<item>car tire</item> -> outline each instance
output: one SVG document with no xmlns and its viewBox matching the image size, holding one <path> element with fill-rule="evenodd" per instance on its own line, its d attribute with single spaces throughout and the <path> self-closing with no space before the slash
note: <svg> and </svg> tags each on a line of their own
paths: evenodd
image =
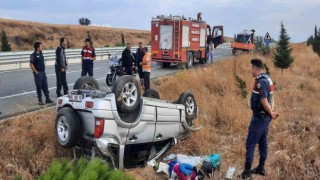
<svg viewBox="0 0 320 180">
<path fill-rule="evenodd" d="M 116 75 L 114 79 L 113 80 L 114 74 L 107 74 L 106 80 L 106 84 L 109 86 L 113 86 L 116 79 Z"/>
<path fill-rule="evenodd" d="M 73 89 L 77 89 L 92 90 L 98 90 L 100 89 L 100 85 L 99 84 L 93 77 L 88 76 L 84 76 L 80 78 L 75 82 Z"/>
<path fill-rule="evenodd" d="M 187 122 L 188 126 L 191 127 L 193 126 L 193 120 L 197 118 L 197 105 L 194 96 L 189 92 L 185 92 L 181 94 L 178 101 L 178 104 L 183 104 L 185 107 L 185 115 Z"/>
<path fill-rule="evenodd" d="M 149 89 L 145 91 L 143 95 L 143 97 L 146 97 L 156 99 L 160 99 L 160 95 L 159 94 L 156 90 L 152 89 Z"/>
<path fill-rule="evenodd" d="M 58 141 L 59 144 L 64 148 L 71 148 L 75 146 L 79 138 L 79 136 L 81 132 L 81 123 L 80 118 L 76 112 L 71 108 L 70 107 L 66 107 L 59 110 L 56 119 L 55 125 L 56 133 L 56 137 Z"/>
<path fill-rule="evenodd" d="M 140 96 L 141 98 L 139 82 L 132 76 L 126 75 L 121 77 L 115 82 L 115 83 L 113 87 L 113 93 L 115 94 L 117 107 L 118 111 L 125 113 L 129 113 L 134 111 L 139 107 L 140 103 Z"/>
<path fill-rule="evenodd" d="M 188 52 L 187 57 L 186 68 L 188 69 L 192 68 L 192 67 L 194 60 L 193 53 L 192 52 Z"/>
</svg>

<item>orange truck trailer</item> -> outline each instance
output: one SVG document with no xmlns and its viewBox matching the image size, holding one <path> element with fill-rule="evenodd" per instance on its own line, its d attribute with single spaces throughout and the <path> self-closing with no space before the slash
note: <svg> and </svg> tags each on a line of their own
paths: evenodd
<svg viewBox="0 0 320 180">
<path fill-rule="evenodd" d="M 231 46 L 233 55 L 235 55 L 238 51 L 251 52 L 255 49 L 256 46 L 254 40 L 255 39 L 254 36 L 255 30 L 252 29 L 251 32 L 250 32 L 246 30 L 243 32 L 236 35 L 235 40 L 235 41 L 231 43 Z"/>
<path fill-rule="evenodd" d="M 188 18 L 188 19 L 183 16 L 167 16 L 161 15 L 156 17 L 152 19 L 151 26 L 151 34 L 152 38 L 151 43 L 152 61 L 162 63 L 163 67 L 169 67 L 172 63 L 177 64 L 181 67 L 191 68 L 195 62 L 205 63 L 207 58 L 208 43 L 213 42 L 215 48 L 220 44 L 224 43 L 223 32 L 223 26 L 216 26 L 212 28 L 204 21 L 199 17 L 199 13 L 197 19 Z"/>
</svg>

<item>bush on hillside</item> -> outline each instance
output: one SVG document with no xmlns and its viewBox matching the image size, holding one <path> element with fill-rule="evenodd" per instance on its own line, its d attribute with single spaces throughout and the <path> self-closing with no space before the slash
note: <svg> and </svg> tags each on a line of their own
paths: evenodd
<svg viewBox="0 0 320 180">
<path fill-rule="evenodd" d="M 134 179 L 131 177 L 126 175 L 122 172 L 118 170 L 110 170 L 106 163 L 103 163 L 101 159 L 97 158 L 91 161 L 87 161 L 86 159 L 82 158 L 80 158 L 77 162 L 76 164 L 72 164 L 72 162 L 68 162 L 68 160 L 64 159 L 60 161 L 55 160 L 51 165 L 46 173 L 45 173 L 38 178 L 41 180 L 50 180 L 55 179 L 64 180 L 62 179 L 69 180 L 86 180 L 103 179 L 116 180 L 120 179 L 125 180 L 129 180 Z"/>
</svg>

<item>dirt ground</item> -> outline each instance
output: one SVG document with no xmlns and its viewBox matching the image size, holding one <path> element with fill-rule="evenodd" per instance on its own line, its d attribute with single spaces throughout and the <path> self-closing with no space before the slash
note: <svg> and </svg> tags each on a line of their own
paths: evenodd
<svg viewBox="0 0 320 180">
<path fill-rule="evenodd" d="M 33 43 L 36 41 L 40 41 L 44 44 L 44 49 L 52 49 L 56 48 L 59 44 L 59 39 L 64 36 L 69 42 L 69 48 L 81 48 L 84 44 L 84 40 L 87 36 L 87 32 L 89 32 L 93 42 L 93 46 L 96 47 L 114 46 L 122 42 L 121 39 L 121 33 L 124 33 L 125 42 L 129 42 L 137 46 L 140 41 L 147 45 L 149 44 L 150 38 L 150 31 L 127 29 L 112 28 L 104 27 L 92 26 L 70 25 L 58 25 L 52 24 L 22 21 L 3 19 L 0 18 L 0 22 L 1 26 L 0 30 L 4 30 L 6 32 L 13 51 L 26 50 L 33 50 Z"/>
<path fill-rule="evenodd" d="M 205 155 L 213 153 L 220 153 L 222 158 L 222 166 L 220 172 L 216 173 L 216 179 L 223 179 L 229 166 L 234 166 L 236 170 L 235 176 L 243 170 L 245 150 L 245 142 L 251 115 L 249 104 L 250 95 L 254 80 L 250 72 L 250 58 L 259 57 L 270 66 L 271 77 L 275 83 L 275 109 L 281 113 L 280 118 L 271 122 L 269 134 L 269 152 L 266 164 L 266 170 L 268 174 L 265 178 L 254 176 L 254 179 L 279 179 L 283 180 L 294 179 L 320 179 L 320 83 L 320 58 L 314 54 L 310 48 L 303 44 L 295 44 L 293 52 L 295 60 L 292 66 L 281 74 L 281 70 L 274 68 L 271 57 L 263 57 L 253 54 L 241 55 L 237 57 L 231 57 L 227 60 L 221 61 L 205 67 L 182 71 L 173 76 L 162 77 L 153 83 L 152 87 L 158 90 L 162 99 L 174 100 L 178 98 L 181 92 L 188 90 L 194 94 L 199 106 L 199 117 L 196 124 L 205 126 L 200 131 L 193 133 L 186 139 L 170 149 L 169 153 L 179 153 L 189 155 Z M 54 137 L 54 126 L 55 110 L 49 110 L 36 113 L 30 113 L 0 124 L 1 137 L 0 142 L 0 179 L 11 178 L 20 173 L 25 179 L 32 179 L 45 170 L 54 158 L 70 157 L 71 152 L 60 148 Z M 148 167 L 137 169 L 127 170 L 126 173 L 133 175 L 138 179 L 165 179 L 164 174 L 156 174 Z M 246 89 L 249 94 L 247 98 L 243 98 L 234 76 L 234 72 L 247 83 Z M 258 151 L 256 151 L 255 166 L 258 159 Z"/>
</svg>

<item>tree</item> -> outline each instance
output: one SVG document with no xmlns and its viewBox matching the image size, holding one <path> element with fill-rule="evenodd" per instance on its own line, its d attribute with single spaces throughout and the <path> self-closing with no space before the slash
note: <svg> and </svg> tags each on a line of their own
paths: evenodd
<svg viewBox="0 0 320 180">
<path fill-rule="evenodd" d="M 1 36 L 1 51 L 11 51 L 11 44 L 9 44 L 6 32 L 3 30 L 2 29 Z"/>
<path fill-rule="evenodd" d="M 93 45 L 93 40 L 92 39 L 89 31 L 87 31 L 87 38 L 91 39 L 90 40 L 90 43 L 92 47 Z"/>
<path fill-rule="evenodd" d="M 307 42 L 307 46 L 312 46 L 313 44 L 314 38 L 312 34 L 308 39 Z"/>
<path fill-rule="evenodd" d="M 84 25 L 87 26 L 91 24 L 91 20 L 87 19 L 89 18 L 83 17 L 79 19 L 79 23 L 80 25 Z"/>
<path fill-rule="evenodd" d="M 121 40 L 122 46 L 125 46 L 125 40 L 124 35 L 125 34 L 121 33 Z"/>
<path fill-rule="evenodd" d="M 282 22 L 281 24 L 281 29 L 279 41 L 277 43 L 276 51 L 273 58 L 274 66 L 278 68 L 281 68 L 281 73 L 283 73 L 283 69 L 285 69 L 289 68 L 294 61 L 294 59 L 291 55 L 291 53 L 292 49 L 289 46 L 289 42 L 290 38 L 286 31 L 285 27 L 284 26 Z"/>
<path fill-rule="evenodd" d="M 314 32 L 313 41 L 311 43 L 313 51 L 319 56 L 320 56 L 320 28 L 318 32 L 317 26 L 316 25 L 315 28 Z"/>
</svg>

